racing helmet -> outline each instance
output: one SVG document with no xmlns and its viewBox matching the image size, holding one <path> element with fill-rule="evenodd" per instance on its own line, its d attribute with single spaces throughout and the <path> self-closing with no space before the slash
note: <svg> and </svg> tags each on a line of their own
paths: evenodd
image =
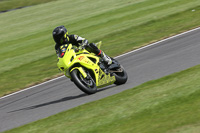
<svg viewBox="0 0 200 133">
<path fill-rule="evenodd" d="M 63 44 L 65 39 L 67 38 L 68 33 L 66 28 L 62 25 L 57 27 L 53 30 L 53 33 L 52 31 L 54 41 L 58 44 Z"/>
</svg>

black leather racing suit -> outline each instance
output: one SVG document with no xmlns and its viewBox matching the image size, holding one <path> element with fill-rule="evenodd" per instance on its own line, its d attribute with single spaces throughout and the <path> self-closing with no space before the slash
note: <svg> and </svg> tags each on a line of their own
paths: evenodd
<svg viewBox="0 0 200 133">
<path fill-rule="evenodd" d="M 94 43 L 88 43 L 88 41 L 84 38 L 81 37 L 77 35 L 68 35 L 64 42 L 63 41 L 63 44 L 59 44 L 55 44 L 55 49 L 57 54 L 60 54 L 60 46 L 62 46 L 64 44 L 71 44 L 77 46 L 77 47 L 82 46 L 84 46 L 86 50 L 88 50 L 90 52 L 94 53 L 99 56 L 101 56 L 101 55 L 103 52 L 99 49 L 97 47 Z"/>
</svg>

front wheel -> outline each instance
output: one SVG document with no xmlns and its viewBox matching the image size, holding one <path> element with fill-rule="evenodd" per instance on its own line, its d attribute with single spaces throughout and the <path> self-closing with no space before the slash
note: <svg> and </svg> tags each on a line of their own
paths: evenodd
<svg viewBox="0 0 200 133">
<path fill-rule="evenodd" d="M 81 73 L 80 73 L 78 69 L 74 69 L 71 73 L 71 77 L 76 86 L 81 90 L 87 94 L 93 94 L 97 92 L 97 88 L 95 83 L 91 76 L 90 76 L 88 72 L 88 76 L 85 78 L 83 77 Z"/>
</svg>

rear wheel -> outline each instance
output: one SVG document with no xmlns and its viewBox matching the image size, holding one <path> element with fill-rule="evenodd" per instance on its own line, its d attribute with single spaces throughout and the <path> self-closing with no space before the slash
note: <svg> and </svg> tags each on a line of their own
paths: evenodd
<svg viewBox="0 0 200 133">
<path fill-rule="evenodd" d="M 128 78 L 128 76 L 126 72 L 122 66 L 120 66 L 120 68 L 116 70 L 117 71 L 113 73 L 114 77 L 115 75 L 116 81 L 113 83 L 117 85 L 125 84 Z"/>
<path fill-rule="evenodd" d="M 88 72 L 87 76 L 88 75 L 86 78 L 83 77 L 81 73 L 80 73 L 78 69 L 74 69 L 71 73 L 71 77 L 77 87 L 81 90 L 87 94 L 92 94 L 96 93 L 97 89 L 96 84 Z"/>
</svg>

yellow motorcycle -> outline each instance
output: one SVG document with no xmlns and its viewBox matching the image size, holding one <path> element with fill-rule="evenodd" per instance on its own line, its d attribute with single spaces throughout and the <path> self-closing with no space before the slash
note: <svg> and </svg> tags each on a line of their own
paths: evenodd
<svg viewBox="0 0 200 133">
<path fill-rule="evenodd" d="M 83 48 L 78 48 L 71 45 L 73 44 L 65 44 L 67 45 L 62 45 L 60 48 L 61 51 L 59 53 L 57 65 L 60 70 L 64 72 L 65 76 L 71 79 L 79 89 L 88 94 L 93 94 L 97 92 L 97 88 L 99 88 L 107 86 L 113 84 L 120 85 L 126 83 L 126 82 L 128 78 L 127 74 L 123 67 L 118 63 L 118 61 L 112 58 L 112 64 L 108 66 L 100 57 L 98 57 L 92 53 L 88 52 L 87 50 Z M 99 49 L 101 45 L 101 42 L 96 43 Z"/>
</svg>

